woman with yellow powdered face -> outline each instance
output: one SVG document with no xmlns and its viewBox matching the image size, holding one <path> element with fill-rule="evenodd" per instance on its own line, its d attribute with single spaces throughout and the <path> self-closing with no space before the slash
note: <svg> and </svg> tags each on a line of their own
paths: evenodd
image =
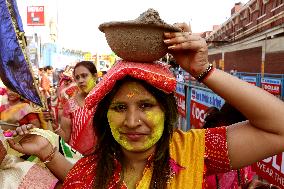
<svg viewBox="0 0 284 189">
<path fill-rule="evenodd" d="M 33 135 L 23 136 L 33 138 L 37 145 L 33 149 L 30 142 L 25 140 L 17 143 L 9 139 L 10 146 L 19 151 L 36 155 L 41 159 L 48 159 L 47 167 L 63 182 L 63 188 L 108 189 L 149 189 L 181 188 L 198 189 L 203 188 L 203 179 L 205 174 L 214 174 L 240 168 L 262 159 L 284 151 L 284 103 L 272 95 L 259 88 L 249 84 L 239 79 L 213 67 L 208 62 L 207 43 L 199 36 L 192 34 L 187 24 L 175 24 L 184 31 L 178 32 L 165 33 L 165 43 L 179 65 L 198 80 L 206 85 L 245 115 L 248 121 L 228 126 L 206 129 L 194 129 L 184 132 L 174 128 L 177 118 L 177 107 L 174 95 L 176 84 L 176 80 L 167 66 L 160 63 L 143 63 L 120 61 L 115 64 L 98 84 L 88 95 L 86 99 L 85 108 L 93 111 L 94 116 L 93 121 L 98 140 L 94 153 L 79 160 L 74 166 L 67 162 L 61 154 L 53 149 L 47 140 L 39 136 Z"/>
<path fill-rule="evenodd" d="M 54 129 L 56 133 L 62 137 L 72 148 L 84 155 L 91 153 L 94 149 L 96 138 L 93 126 L 92 125 L 92 110 L 87 110 L 83 108 L 85 102 L 85 98 L 88 94 L 93 88 L 96 84 L 97 76 L 97 71 L 95 66 L 93 62 L 87 61 L 81 61 L 75 65 L 73 72 L 74 81 L 75 81 L 79 89 L 79 91 L 64 104 L 63 109 L 63 116 L 59 119 L 61 120 L 59 125 L 54 125 Z M 85 119 L 81 120 L 82 116 Z M 81 129 L 84 127 L 84 130 Z"/>
</svg>

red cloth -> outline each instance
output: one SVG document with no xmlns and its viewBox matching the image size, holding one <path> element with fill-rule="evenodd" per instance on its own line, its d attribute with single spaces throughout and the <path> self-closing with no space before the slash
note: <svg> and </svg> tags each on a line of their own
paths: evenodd
<svg viewBox="0 0 284 189">
<path fill-rule="evenodd" d="M 228 148 L 226 136 L 226 127 L 216 127 L 218 128 L 214 128 L 206 129 L 205 148 L 205 156 L 206 174 L 208 175 L 212 174 L 225 172 L 230 171 L 230 162 L 228 156 Z"/>
<path fill-rule="evenodd" d="M 39 120 L 38 114 L 36 113 L 30 113 L 25 116 L 20 120 L 19 119 L 19 124 L 22 125 L 31 123 L 31 121 L 35 120 Z"/>
<path fill-rule="evenodd" d="M 74 97 L 71 97 L 65 104 L 63 108 L 63 115 L 68 118 L 71 119 L 71 134 L 70 139 L 68 143 L 71 147 L 79 152 L 84 155 L 87 155 L 93 152 L 96 142 L 97 139 L 93 125 L 93 110 L 89 110 L 83 107 L 80 107 Z"/>
<path fill-rule="evenodd" d="M 7 89 L 5 88 L 0 87 L 0 95 L 3 96 L 7 94 Z"/>
<path fill-rule="evenodd" d="M 122 79 L 126 77 L 126 76 L 130 76 L 137 79 L 145 81 L 151 85 L 167 93 L 171 93 L 175 91 L 176 87 L 176 80 L 172 73 L 167 66 L 163 64 L 158 62 L 154 63 L 141 63 L 133 62 L 119 61 L 108 71 L 106 75 L 104 75 L 103 80 L 99 82 L 95 88 L 90 92 L 86 98 L 85 107 L 91 109 L 97 106 L 100 101 L 110 92 L 117 81 Z"/>
<path fill-rule="evenodd" d="M 224 189 L 238 189 L 240 185 L 241 186 L 243 187 L 246 184 L 251 181 L 256 173 L 252 171 L 252 170 L 251 166 L 250 166 L 240 169 L 239 170 L 239 177 L 236 169 L 225 173 L 220 173 L 216 175 L 212 175 L 205 177 L 204 189 L 205 188 L 206 189 L 219 188 L 217 187 Z M 218 185 L 217 183 L 217 178 L 218 179 Z"/>
<path fill-rule="evenodd" d="M 229 161 L 227 144 L 226 137 L 226 127 L 222 127 L 218 128 L 211 128 L 206 130 L 205 137 L 205 155 L 204 153 L 205 161 L 205 166 L 207 169 L 212 171 L 215 167 L 219 167 L 218 172 L 222 170 L 223 171 L 227 171 L 231 168 L 228 163 Z M 63 189 L 76 188 L 80 188 L 89 189 L 93 188 L 95 178 L 96 174 L 96 170 L 97 162 L 96 155 L 92 155 L 83 158 L 78 161 L 73 167 L 68 174 L 64 181 Z M 117 187 L 117 182 L 118 184 L 120 179 L 121 165 L 115 160 L 116 168 L 115 173 L 113 176 L 111 183 L 109 183 L 109 189 L 113 189 Z M 220 154 L 224 154 L 225 156 L 221 158 L 214 156 L 215 152 Z M 120 189 L 127 188 L 123 184 Z M 216 147 L 216 138 L 218 138 L 218 144 Z M 177 172 L 173 177 L 173 180 L 178 174 Z M 204 175 L 208 174 L 207 173 L 205 168 Z M 183 171 L 183 169 L 180 169 L 179 172 Z M 173 159 L 171 157 L 170 161 Z M 224 161 L 219 161 L 222 159 Z"/>
</svg>

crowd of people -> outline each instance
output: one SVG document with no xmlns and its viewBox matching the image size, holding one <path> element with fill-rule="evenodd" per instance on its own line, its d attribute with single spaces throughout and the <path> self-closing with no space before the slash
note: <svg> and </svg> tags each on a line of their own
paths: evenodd
<svg viewBox="0 0 284 189">
<path fill-rule="evenodd" d="M 220 117 L 213 116 L 220 110 L 212 109 L 208 114 L 204 129 L 192 129 L 188 131 L 181 131 L 175 127 L 178 116 L 176 100 L 174 95 L 176 88 L 177 80 L 168 66 L 157 62 L 151 63 L 131 62 L 120 60 L 109 70 L 99 82 L 96 68 L 92 62 L 84 61 L 78 62 L 72 69 L 68 68 L 59 76 L 57 91 L 57 109 L 52 109 L 52 94 L 53 82 L 49 77 L 52 73 L 52 69 L 46 68 L 39 76 L 39 84 L 41 92 L 50 106 L 48 111 L 43 112 L 43 119 L 29 107 L 29 103 L 23 102 L 19 96 L 8 90 L 8 98 L 9 104 L 0 114 L 2 120 L 13 125 L 11 129 L 14 136 L 6 137 L 2 131 L 0 151 L 0 178 L 6 182 L 0 183 L 0 188 L 110 188 L 130 189 L 201 188 L 255 187 L 249 184 L 252 179 L 248 165 L 284 151 L 284 116 L 284 103 L 272 95 L 231 75 L 213 67 L 208 61 L 207 45 L 204 39 L 197 35 L 191 33 L 189 25 L 182 23 L 178 23 L 174 25 L 180 28 L 183 32 L 168 32 L 164 34 L 164 42 L 178 65 L 198 81 L 202 83 L 227 101 L 232 109 L 236 110 L 240 114 L 230 113 L 224 114 Z M 70 162 L 62 153 L 58 144 L 58 137 L 65 141 L 71 149 L 83 155 L 77 162 Z M 231 185 L 226 187 L 220 187 L 224 182 L 225 174 L 235 175 Z M 45 129 L 41 126 L 44 121 L 52 123 L 52 130 Z M 23 159 L 23 155 L 31 156 L 37 158 L 38 162 Z M 20 106 L 24 111 L 10 111 L 12 106 Z M 9 166 L 7 158 L 16 158 L 18 160 Z M 12 149 L 21 154 L 20 156 L 10 153 Z M 235 120 L 232 115 L 243 115 Z M 244 175 L 238 179 L 239 174 Z"/>
</svg>

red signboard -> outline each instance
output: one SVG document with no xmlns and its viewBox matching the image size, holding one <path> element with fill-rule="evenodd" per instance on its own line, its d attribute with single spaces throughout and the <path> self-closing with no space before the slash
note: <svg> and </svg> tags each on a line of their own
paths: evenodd
<svg viewBox="0 0 284 189">
<path fill-rule="evenodd" d="M 175 93 L 176 99 L 177 99 L 178 111 L 181 116 L 185 118 L 186 116 L 186 110 L 185 97 L 184 95 L 177 93 Z"/>
<path fill-rule="evenodd" d="M 206 115 L 205 113 L 208 108 L 208 107 L 200 103 L 193 101 L 191 101 L 190 108 L 191 112 L 190 113 L 190 121 L 191 127 L 197 129 L 202 128 L 204 124 L 204 120 Z"/>
<path fill-rule="evenodd" d="M 206 116 L 206 112 L 208 108 L 213 106 L 219 108 L 224 104 L 224 100 L 222 98 L 215 94 L 209 91 L 202 90 L 194 88 L 193 87 L 191 92 L 190 111 L 190 127 L 198 129 L 198 128 L 202 128 L 204 124 L 204 120 Z"/>
<path fill-rule="evenodd" d="M 258 175 L 269 182 L 280 187 L 280 188 L 284 189 L 284 152 L 281 153 L 281 154 L 270 157 L 258 162 L 252 165 L 254 170 L 257 174 Z"/>
<path fill-rule="evenodd" d="M 44 6 L 28 6 L 27 9 L 27 25 L 30 26 L 44 26 Z"/>
<path fill-rule="evenodd" d="M 275 79 L 266 78 L 262 78 L 261 81 L 261 87 L 265 90 L 269 92 L 274 95 L 279 96 L 281 95 L 281 80 Z"/>
</svg>

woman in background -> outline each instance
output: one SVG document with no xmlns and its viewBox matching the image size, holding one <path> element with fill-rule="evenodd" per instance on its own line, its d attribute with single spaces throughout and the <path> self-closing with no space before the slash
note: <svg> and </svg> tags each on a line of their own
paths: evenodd
<svg viewBox="0 0 284 189">
<path fill-rule="evenodd" d="M 28 103 L 23 100 L 22 100 L 20 95 L 8 89 L 7 92 L 8 100 L 8 104 L 5 105 L 0 113 L 1 120 L 5 122 L 17 125 L 32 124 L 37 128 L 41 128 L 41 124 L 38 113 L 36 113 L 32 106 Z M 10 127 L 8 128 L 12 129 L 16 128 Z"/>
<path fill-rule="evenodd" d="M 55 132 L 61 136 L 64 140 L 67 143 L 75 150 L 84 155 L 88 154 L 93 152 L 96 141 L 95 133 L 94 129 L 92 125 L 92 110 L 88 110 L 83 108 L 85 102 L 85 98 L 91 90 L 95 87 L 97 78 L 97 71 L 95 66 L 93 62 L 89 61 L 81 61 L 75 65 L 73 72 L 73 77 L 79 89 L 77 93 L 73 96 L 64 104 L 63 109 L 63 115 L 60 121 L 60 125 L 55 125 L 54 128 Z M 84 117 L 84 119 L 80 118 Z"/>
</svg>

